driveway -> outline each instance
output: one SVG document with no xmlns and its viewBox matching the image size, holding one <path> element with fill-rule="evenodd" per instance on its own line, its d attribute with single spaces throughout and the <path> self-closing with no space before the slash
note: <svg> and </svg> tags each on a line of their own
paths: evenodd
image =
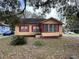
<svg viewBox="0 0 79 59">
<path fill-rule="evenodd" d="M 67 36 L 74 37 L 79 37 L 79 34 L 63 34 L 63 36 Z"/>
<path fill-rule="evenodd" d="M 0 39 L 2 38 L 6 38 L 11 36 L 4 36 L 0 35 Z"/>
<path fill-rule="evenodd" d="M 79 40 L 79 34 L 62 34 L 64 35 L 60 38 L 64 39 L 68 39 L 75 40 Z"/>
</svg>

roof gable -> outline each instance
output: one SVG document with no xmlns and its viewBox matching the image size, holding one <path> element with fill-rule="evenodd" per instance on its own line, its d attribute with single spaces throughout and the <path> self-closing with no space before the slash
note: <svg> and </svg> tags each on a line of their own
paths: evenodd
<svg viewBox="0 0 79 59">
<path fill-rule="evenodd" d="M 64 24 L 62 22 L 54 18 L 51 18 L 44 20 L 41 22 L 46 22 L 50 21 L 57 22 L 59 24 Z"/>
</svg>

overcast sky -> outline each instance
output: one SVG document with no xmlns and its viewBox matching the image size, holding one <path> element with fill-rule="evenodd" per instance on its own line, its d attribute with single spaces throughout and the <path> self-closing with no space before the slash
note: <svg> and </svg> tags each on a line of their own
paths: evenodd
<svg viewBox="0 0 79 59">
<path fill-rule="evenodd" d="M 55 18 L 59 19 L 58 14 L 56 11 L 57 10 L 52 8 L 50 13 L 48 14 L 46 14 L 46 18 L 54 17 Z M 26 10 L 31 12 L 34 13 L 33 7 L 28 5 L 26 6 Z M 20 0 L 21 4 L 21 8 L 24 8 L 24 5 L 23 0 Z M 40 9 L 36 10 L 37 15 L 40 11 L 41 13 L 41 9 L 39 8 Z"/>
</svg>

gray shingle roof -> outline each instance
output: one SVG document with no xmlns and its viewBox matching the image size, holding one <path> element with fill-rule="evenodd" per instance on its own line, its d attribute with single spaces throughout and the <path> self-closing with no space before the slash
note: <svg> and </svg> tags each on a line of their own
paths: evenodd
<svg viewBox="0 0 79 59">
<path fill-rule="evenodd" d="M 62 22 L 54 18 L 45 19 L 33 18 L 26 18 L 24 19 L 20 19 L 20 21 L 22 24 L 29 23 L 39 23 L 46 20 L 50 20 L 50 19 L 55 21 L 59 23 L 60 24 L 62 24 Z"/>
<path fill-rule="evenodd" d="M 32 18 L 24 18 L 26 19 L 21 19 L 20 22 L 23 23 L 39 23 L 45 19 Z"/>
</svg>

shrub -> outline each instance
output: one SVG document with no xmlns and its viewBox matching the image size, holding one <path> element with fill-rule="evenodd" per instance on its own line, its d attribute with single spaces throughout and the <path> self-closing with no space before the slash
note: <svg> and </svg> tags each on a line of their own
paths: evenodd
<svg viewBox="0 0 79 59">
<path fill-rule="evenodd" d="M 33 42 L 33 45 L 37 46 L 41 46 L 45 45 L 45 42 L 41 40 L 37 40 Z"/>
<path fill-rule="evenodd" d="M 22 45 L 27 44 L 27 41 L 26 41 L 24 36 L 17 36 L 13 37 L 13 42 L 12 40 L 11 45 Z"/>
</svg>

